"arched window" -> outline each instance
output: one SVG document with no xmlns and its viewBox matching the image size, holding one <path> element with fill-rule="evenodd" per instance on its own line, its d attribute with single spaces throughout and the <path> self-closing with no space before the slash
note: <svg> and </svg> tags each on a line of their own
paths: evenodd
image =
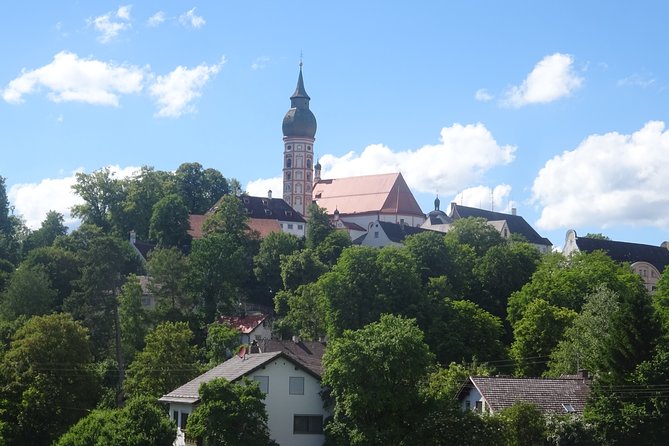
<svg viewBox="0 0 669 446">
<path fill-rule="evenodd" d="M 297 183 L 295 188 L 295 192 L 298 194 L 302 193 L 302 187 L 301 183 Z"/>
<path fill-rule="evenodd" d="M 292 179 L 291 178 L 291 173 L 292 172 L 289 171 L 285 172 L 285 178 L 288 180 Z"/>
<path fill-rule="evenodd" d="M 290 183 L 285 183 L 284 186 L 284 192 L 289 192 L 291 191 L 291 187 Z"/>
<path fill-rule="evenodd" d="M 292 166 L 292 158 L 290 157 L 286 157 L 286 166 L 287 168 L 291 168 Z"/>
<path fill-rule="evenodd" d="M 306 163 L 306 167 L 309 169 L 313 168 L 312 167 L 312 160 L 309 158 L 307 158 Z"/>
<path fill-rule="evenodd" d="M 303 160 L 302 156 L 297 156 L 296 159 L 296 167 L 298 168 L 302 168 L 303 166 Z"/>
</svg>

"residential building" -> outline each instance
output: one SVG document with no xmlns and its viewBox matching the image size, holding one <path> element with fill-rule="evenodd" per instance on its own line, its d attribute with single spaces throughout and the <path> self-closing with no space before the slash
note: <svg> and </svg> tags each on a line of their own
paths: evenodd
<svg viewBox="0 0 669 446">
<path fill-rule="evenodd" d="M 388 245 L 395 246 L 402 246 L 405 237 L 430 230 L 419 227 L 409 226 L 405 224 L 392 223 L 385 221 L 378 220 L 370 223 L 367 232 L 353 241 L 356 244 L 381 248 Z"/>
<path fill-rule="evenodd" d="M 257 343 L 257 352 L 250 353 L 242 352 L 162 397 L 158 400 L 170 404 L 169 414 L 179 426 L 176 444 L 185 444 L 184 430 L 187 433 L 187 420 L 200 401 L 198 391 L 201 384 L 217 378 L 223 378 L 235 383 L 245 377 L 257 382 L 265 396 L 264 401 L 268 416 L 268 425 L 270 437 L 282 446 L 320 446 L 324 443 L 323 426 L 324 421 L 332 412 L 325 407 L 321 395 L 322 358 L 325 347 L 324 343 L 314 342 L 262 340 Z"/>
<path fill-rule="evenodd" d="M 641 277 L 647 290 L 651 292 L 655 290 L 661 274 L 669 263 L 669 242 L 665 241 L 659 246 L 609 240 L 601 238 L 579 237 L 573 228 L 566 232 L 565 243 L 562 251 L 564 255 L 568 256 L 576 252 L 586 252 L 603 251 L 615 261 L 629 264 L 633 271 Z"/>
<path fill-rule="evenodd" d="M 240 334 L 240 344 L 250 345 L 254 341 L 260 341 L 264 339 L 271 339 L 272 335 L 271 326 L 271 322 L 268 314 L 264 314 L 259 312 L 255 312 L 237 316 L 220 316 L 219 322 L 224 323 L 236 329 Z"/>
<path fill-rule="evenodd" d="M 585 370 L 578 375 L 567 375 L 556 379 L 542 378 L 519 378 L 495 376 L 491 377 L 472 376 L 468 377 L 456 396 L 462 410 L 469 410 L 494 414 L 510 407 L 519 402 L 526 402 L 534 404 L 545 414 L 564 414 L 569 413 L 582 414 L 584 408 L 590 392 L 590 381 Z"/>
</svg>

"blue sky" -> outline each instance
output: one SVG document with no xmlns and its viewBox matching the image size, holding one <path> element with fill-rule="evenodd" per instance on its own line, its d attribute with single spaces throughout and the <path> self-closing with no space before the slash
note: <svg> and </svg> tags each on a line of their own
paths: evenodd
<svg viewBox="0 0 669 446">
<path fill-rule="evenodd" d="M 425 212 L 431 211 L 437 191 L 444 209 L 450 201 L 506 212 L 514 207 L 542 234 L 561 247 L 567 228 L 582 234 L 599 231 L 617 240 L 656 244 L 669 239 L 669 131 L 669 70 L 667 57 L 669 3 L 658 1 L 625 2 L 435 1 L 413 2 L 386 1 L 124 2 L 25 2 L 5 4 L 0 21 L 0 122 L 0 174 L 6 178 L 11 202 L 31 227 L 36 227 L 50 208 L 66 214 L 76 199 L 69 189 L 76 171 L 90 172 L 108 165 L 126 176 L 142 164 L 173 171 L 183 162 L 198 162 L 239 180 L 250 193 L 263 196 L 268 189 L 280 190 L 282 151 L 281 122 L 296 84 L 299 60 L 303 54 L 305 84 L 318 125 L 314 149 L 323 166 L 323 178 L 401 171 Z"/>
</svg>

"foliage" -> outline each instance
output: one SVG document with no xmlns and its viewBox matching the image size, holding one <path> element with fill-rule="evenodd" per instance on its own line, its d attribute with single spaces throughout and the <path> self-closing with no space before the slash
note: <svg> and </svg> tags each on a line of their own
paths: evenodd
<svg viewBox="0 0 669 446">
<path fill-rule="evenodd" d="M 222 378 L 218 378 L 201 384 L 199 391 L 200 397 L 200 403 L 195 410 L 189 417 L 188 428 L 188 434 L 203 439 L 207 445 L 216 446 L 222 446 L 226 445 L 237 446 L 245 445 L 252 446 L 270 446 L 276 444 L 269 437 L 269 432 L 267 426 L 267 415 L 263 400 L 264 396 L 256 383 L 246 380 L 239 384 L 233 384 Z"/>
<path fill-rule="evenodd" d="M 490 376 L 492 373 L 492 368 L 485 363 L 479 363 L 475 362 L 469 363 L 464 362 L 460 363 L 452 362 L 446 367 L 436 366 L 429 376 L 428 383 L 422 390 L 428 398 L 447 404 L 456 405 L 456 401 L 455 397 L 465 381 L 470 376 Z"/>
<path fill-rule="evenodd" d="M 254 273 L 258 281 L 264 285 L 271 297 L 282 288 L 281 267 L 281 261 L 282 257 L 292 254 L 302 248 L 302 240 L 294 235 L 282 232 L 272 232 L 260 241 L 259 252 L 253 257 Z"/>
<path fill-rule="evenodd" d="M 621 296 L 627 294 L 636 294 L 641 283 L 641 279 L 627 266 L 619 265 L 604 253 L 600 251 L 590 253 L 577 253 L 565 258 L 561 253 L 553 253 L 544 255 L 532 279 L 523 286 L 520 291 L 514 292 L 509 299 L 508 312 L 508 318 L 512 325 L 519 321 L 529 303 L 536 298 L 540 298 L 552 305 L 571 309 L 579 313 L 585 297 L 595 291 L 602 285 Z"/>
<path fill-rule="evenodd" d="M 331 341 L 323 359 L 324 367 L 323 384 L 329 387 L 335 403 L 333 420 L 326 426 L 326 435 L 336 437 L 340 435 L 352 445 L 391 444 L 395 445 L 412 444 L 412 435 L 422 420 L 424 412 L 419 389 L 427 378 L 433 357 L 423 339 L 423 335 L 414 320 L 391 315 L 383 315 L 378 322 L 372 323 L 358 330 L 346 330 L 338 337 Z"/>
<path fill-rule="evenodd" d="M 215 322 L 208 326 L 205 344 L 205 353 L 210 365 L 214 366 L 223 362 L 229 358 L 239 344 L 239 332 L 228 324 Z"/>
<path fill-rule="evenodd" d="M 599 446 L 600 444 L 595 437 L 595 430 L 593 425 L 584 421 L 583 417 L 570 414 L 565 415 L 552 415 L 545 417 L 546 425 L 546 444 L 549 446 Z"/>
<path fill-rule="evenodd" d="M 57 237 L 66 235 L 67 231 L 67 228 L 64 224 L 64 216 L 60 213 L 52 210 L 47 213 L 45 218 L 42 222 L 40 228 L 30 233 L 24 242 L 24 246 L 23 250 L 25 254 L 37 248 L 51 246 Z"/>
<path fill-rule="evenodd" d="M 323 295 L 316 283 L 303 285 L 294 291 L 280 291 L 275 297 L 275 310 L 277 314 L 283 317 L 274 328 L 286 335 L 297 335 L 306 340 L 315 340 L 325 335 L 326 331 L 324 302 Z"/>
<path fill-rule="evenodd" d="M 618 296 L 606 288 L 602 287 L 586 297 L 582 312 L 576 316 L 572 325 L 565 330 L 564 337 L 552 352 L 549 367 L 550 375 L 557 376 L 564 374 L 573 374 L 580 369 L 585 369 L 594 374 L 607 373 L 608 364 L 606 360 L 606 340 L 611 337 L 614 314 L 619 311 Z"/>
<path fill-rule="evenodd" d="M 469 301 L 444 298 L 432 305 L 428 317 L 426 332 L 426 340 L 440 363 L 445 364 L 453 362 L 470 361 L 475 358 L 485 361 L 498 361 L 506 359 L 506 353 L 501 341 L 503 334 L 503 329 L 501 320 Z"/>
<path fill-rule="evenodd" d="M 186 278 L 189 273 L 189 264 L 186 258 L 178 248 L 156 248 L 150 252 L 146 267 L 149 276 L 148 287 L 155 300 L 155 311 L 159 320 L 169 320 L 173 321 L 182 320 L 193 310 L 194 302 L 191 295 L 186 292 L 185 286 Z"/>
<path fill-rule="evenodd" d="M 55 302 L 55 309 L 60 310 L 64 301 L 72 292 L 74 288 L 74 283 L 81 278 L 81 268 L 85 261 L 75 253 L 62 247 L 50 246 L 51 247 L 37 248 L 31 251 L 21 264 L 29 268 L 40 268 L 44 270 L 49 278 L 49 282 L 57 294 Z"/>
<path fill-rule="evenodd" d="M 121 333 L 121 341 L 125 359 L 131 362 L 137 352 L 142 350 L 144 346 L 144 340 L 149 328 L 149 317 L 142 305 L 142 298 L 143 292 L 139 280 L 136 275 L 131 275 L 123 286 L 118 297 L 119 303 L 119 313 Z"/>
<path fill-rule="evenodd" d="M 1 362 L 0 414 L 5 430 L 1 436 L 10 444 L 49 445 L 96 404 L 99 387 L 96 377 L 91 368 L 92 354 L 86 330 L 68 314 L 53 314 L 44 316 L 36 316 L 27 321 L 15 334 L 11 347 Z"/>
<path fill-rule="evenodd" d="M 174 439 L 176 427 L 158 406 L 155 400 L 149 397 L 131 399 L 123 409 L 98 409 L 83 418 L 56 442 L 56 446 L 93 446 L 104 445 L 127 446 L 162 446 L 171 444 Z"/>
<path fill-rule="evenodd" d="M 181 247 L 189 245 L 191 240 L 188 230 L 190 230 L 188 209 L 182 198 L 175 194 L 171 194 L 164 197 L 157 202 L 153 207 L 150 223 L 149 232 L 149 237 L 156 242 L 159 247 L 167 248 L 170 247 Z"/>
<path fill-rule="evenodd" d="M 134 397 L 144 395 L 157 398 L 194 378 L 200 370 L 197 360 L 197 350 L 191 343 L 194 335 L 185 322 L 164 322 L 153 329 L 146 337 L 146 344 L 144 349 L 136 355 L 135 359 L 128 368 L 125 386 L 127 393 Z"/>
<path fill-rule="evenodd" d="M 508 424 L 510 433 L 509 446 L 531 446 L 540 445 L 544 443 L 546 436 L 546 422 L 542 413 L 536 405 L 521 401 L 502 411 L 500 415 Z"/>
<path fill-rule="evenodd" d="M 301 285 L 310 283 L 315 281 L 328 270 L 328 267 L 320 261 L 314 250 L 310 249 L 303 249 L 292 254 L 281 257 L 280 262 L 281 277 L 284 289 L 289 290 L 295 290 Z"/>
<path fill-rule="evenodd" d="M 336 230 L 329 233 L 321 243 L 319 243 L 315 250 L 319 260 L 330 267 L 334 265 L 345 248 L 353 245 L 348 231 L 342 230 Z"/>
<path fill-rule="evenodd" d="M 516 376 L 540 376 L 546 368 L 547 359 L 551 352 L 562 338 L 564 331 L 574 320 L 576 313 L 572 310 L 554 306 L 542 299 L 537 299 L 528 305 L 522 318 L 514 327 L 514 341 L 510 350 L 510 356 L 516 361 Z"/>
<path fill-rule="evenodd" d="M 6 319 L 10 320 L 20 315 L 32 316 L 50 313 L 56 309 L 56 303 L 57 293 L 51 286 L 50 278 L 41 266 L 30 267 L 26 265 L 22 265 L 15 270 L 11 277 L 6 291 L 3 296 L 2 307 L 2 312 Z"/>
<path fill-rule="evenodd" d="M 477 256 L 481 257 L 492 247 L 504 243 L 504 239 L 499 232 L 483 218 L 470 218 L 456 219 L 451 228 L 445 236 L 446 239 L 456 241 L 461 244 L 467 245 L 474 249 Z"/>
<path fill-rule="evenodd" d="M 324 208 L 319 207 L 316 203 L 310 203 L 307 209 L 307 220 L 306 243 L 307 248 L 315 249 L 318 246 L 325 240 L 328 235 L 334 231 L 334 229 Z"/>
<path fill-rule="evenodd" d="M 204 169 L 200 163 L 195 162 L 193 163 L 182 163 L 177 169 L 175 173 L 175 184 L 177 192 L 184 200 L 190 214 L 203 214 L 219 200 L 224 195 L 228 194 L 230 191 L 228 183 L 221 173 L 214 169 Z"/>
<path fill-rule="evenodd" d="M 73 206 L 71 212 L 73 217 L 80 218 L 83 223 L 95 225 L 105 230 L 111 230 L 114 226 L 114 221 L 120 216 L 124 192 L 121 180 L 114 178 L 114 173 L 107 167 L 88 174 L 81 172 L 76 173 L 76 183 L 71 188 L 85 203 Z"/>
</svg>

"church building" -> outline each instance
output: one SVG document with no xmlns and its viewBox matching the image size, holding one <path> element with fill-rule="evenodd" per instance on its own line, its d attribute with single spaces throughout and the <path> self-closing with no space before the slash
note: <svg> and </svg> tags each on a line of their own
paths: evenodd
<svg viewBox="0 0 669 446">
<path fill-rule="evenodd" d="M 283 166 L 283 199 L 299 213 L 305 217 L 309 204 L 313 201 L 326 210 L 337 227 L 348 229 L 352 236 L 368 231 L 372 222 L 383 221 L 418 227 L 425 221 L 425 216 L 400 172 L 333 179 L 321 179 L 321 163 L 314 164 L 314 144 L 317 125 L 315 116 L 309 108 L 310 98 L 305 90 L 301 62 L 297 86 L 291 97 L 291 107 L 285 115 L 282 126 L 284 147 Z"/>
</svg>

